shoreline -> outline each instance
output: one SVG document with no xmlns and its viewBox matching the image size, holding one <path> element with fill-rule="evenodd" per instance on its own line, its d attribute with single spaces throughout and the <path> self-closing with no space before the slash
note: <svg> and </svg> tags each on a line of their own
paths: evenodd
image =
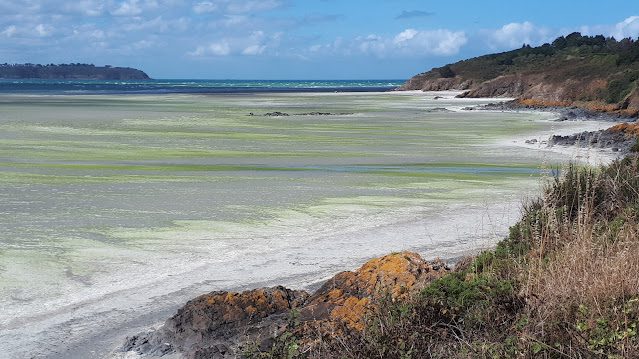
<svg viewBox="0 0 639 359">
<path fill-rule="evenodd" d="M 306 277 L 311 278 L 306 281 L 310 282 L 309 289 L 314 284 L 316 284 L 324 279 L 329 278 L 334 274 L 335 268 L 331 269 L 323 269 L 323 275 L 319 277 L 316 275 L 319 274 L 314 272 L 310 274 L 307 273 Z M 174 299 L 168 299 L 168 303 L 173 303 L 168 307 L 161 313 L 165 313 L 167 311 L 173 310 L 183 304 L 184 302 L 178 303 L 178 299 L 172 298 Z M 285 280 L 283 283 L 282 279 L 272 279 L 265 282 L 259 281 L 254 283 L 270 283 L 274 285 L 279 284 L 287 284 Z M 82 351 L 84 345 L 90 345 L 85 342 L 81 342 L 73 346 L 79 348 L 76 357 L 81 357 L 80 351 Z M 341 268 L 347 269 L 348 268 L 353 268 L 353 263 L 351 262 L 346 263 L 346 259 L 344 262 L 340 264 Z M 519 204 L 519 199 L 514 199 L 513 203 L 509 204 L 509 211 L 512 211 L 512 208 L 516 208 Z M 341 96 L 346 95 L 343 93 L 318 93 L 318 95 Z M 299 283 L 300 279 L 305 277 L 292 277 L 287 280 L 293 283 Z M 441 219 L 442 226 L 446 225 L 450 225 L 450 221 L 447 219 Z M 121 327 L 108 329 L 112 332 L 117 333 L 121 331 Z M 247 288 L 252 287 L 256 284 L 246 284 L 238 287 L 239 288 Z M 211 287 L 211 285 L 206 283 L 202 284 L 195 283 L 196 286 L 201 285 L 202 288 L 207 287 Z M 348 93 L 347 95 L 367 95 L 367 93 Z M 474 252 L 485 248 L 485 247 L 478 248 L 475 243 Z M 182 293 L 180 298 L 186 298 L 186 300 L 191 299 L 186 295 Z M 99 337 L 103 339 L 100 333 L 95 333 L 94 337 L 91 338 Z M 471 102 L 478 101 L 476 102 L 487 101 L 484 99 L 479 99 L 475 100 L 471 100 Z M 429 252 L 427 253 L 431 253 L 433 248 L 428 248 L 423 250 Z M 390 92 L 380 92 L 379 95 L 388 95 Z M 170 296 L 176 294 L 174 293 L 164 294 Z M 59 350 L 65 350 L 63 344 Z M 294 288 L 299 288 L 299 285 L 293 285 Z M 165 318 L 157 318 L 160 322 Z M 372 231 L 378 231 L 379 229 L 373 228 Z M 467 103 L 469 102 L 466 98 L 463 102 Z M 405 94 L 409 96 L 415 96 L 412 94 Z M 511 214 L 515 217 L 517 217 L 517 214 Z M 56 357 L 53 353 L 50 357 Z M 445 246 L 444 248 L 439 250 L 446 250 Z M 476 213 L 482 213 L 481 210 Z M 384 253 L 378 253 L 379 256 Z M 131 325 L 136 326 L 136 323 Z M 173 96 L 170 94 L 166 96 Z M 400 95 L 405 96 L 404 93 Z M 286 94 L 281 96 L 287 96 Z M 70 96 L 76 96 L 75 94 Z M 429 255 L 428 258 L 432 258 Z M 233 286 L 228 288 L 234 288 Z M 179 292 L 177 296 L 180 296 Z M 96 357 L 102 357 L 96 355 Z M 174 309 L 169 309 L 169 307 Z"/>
<path fill-rule="evenodd" d="M 600 131 L 618 123 L 619 118 L 615 116 L 604 120 L 600 119 L 584 118 L 578 116 L 569 121 L 576 126 L 557 132 L 553 129 L 524 137 L 512 138 L 498 144 L 505 146 L 515 144 L 516 147 L 569 157 L 585 164 L 594 166 L 609 163 L 622 156 L 622 153 L 608 153 L 601 149 L 586 149 L 588 151 L 585 156 L 578 153 L 581 148 L 577 146 L 558 146 L 542 147 L 544 141 L 538 141 L 536 146 L 525 143 L 526 138 L 535 137 L 543 138 L 546 134 L 548 138 L 558 135 L 570 135 L 580 131 L 584 131 L 584 123 L 588 124 L 586 131 Z M 276 285 L 297 290 L 305 290 L 312 294 L 334 276 L 331 275 L 316 279 L 311 285 L 285 284 L 279 279 L 270 280 L 259 286 L 244 285 L 239 288 L 224 288 L 223 292 L 239 292 L 246 293 L 252 289 L 271 287 Z M 465 258 L 474 256 L 482 251 L 492 249 L 492 245 L 488 247 L 483 246 L 471 249 L 461 255 L 444 257 L 443 262 L 452 265 Z M 568 109 L 557 108 L 547 109 L 530 109 L 526 108 L 525 111 L 533 113 L 545 113 L 558 118 L 546 120 L 552 122 L 557 122 L 564 115 L 563 111 Z M 426 93 L 436 98 L 451 99 L 457 95 L 458 91 L 432 91 Z M 517 113 L 525 110 L 516 108 L 500 109 L 493 109 L 491 104 L 484 106 L 480 106 L 482 111 L 493 112 L 510 112 Z M 123 359 L 138 358 L 134 352 L 122 352 L 114 351 L 112 358 L 117 359 Z M 467 112 L 476 111 L 476 108 L 470 109 L 466 107 L 461 108 L 447 109 L 452 111 Z M 481 98 L 476 101 L 498 101 L 503 99 L 497 98 Z M 149 330 L 143 331 L 138 335 L 147 335 L 154 332 L 156 328 Z M 440 256 L 427 256 L 427 260 L 440 260 Z M 413 248 L 407 248 L 403 250 L 415 251 L 424 255 L 423 251 Z M 354 270 L 362 264 L 352 264 L 349 270 Z M 367 262 L 382 258 L 378 256 L 367 259 Z M 421 91 L 403 91 L 405 93 L 425 93 Z M 155 356 L 144 355 L 139 358 L 155 358 Z M 181 358 L 180 354 L 175 354 L 175 358 Z M 173 359 L 173 355 L 167 358 Z M 590 150 L 595 150 L 593 154 Z"/>
</svg>

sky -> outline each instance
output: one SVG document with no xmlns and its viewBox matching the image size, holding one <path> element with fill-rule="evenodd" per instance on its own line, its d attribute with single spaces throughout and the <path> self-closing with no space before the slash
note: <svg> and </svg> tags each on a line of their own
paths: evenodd
<svg viewBox="0 0 639 359">
<path fill-rule="evenodd" d="M 142 69 L 154 78 L 205 79 L 405 79 L 431 68 L 478 55 L 509 50 L 526 44 L 539 45 L 575 31 L 590 35 L 601 34 L 618 38 L 639 37 L 639 0 L 552 0 L 521 1 L 473 0 L 441 1 L 420 0 L 64 0 L 0 0 L 0 63 L 92 63 L 98 65 L 128 66 Z"/>
</svg>

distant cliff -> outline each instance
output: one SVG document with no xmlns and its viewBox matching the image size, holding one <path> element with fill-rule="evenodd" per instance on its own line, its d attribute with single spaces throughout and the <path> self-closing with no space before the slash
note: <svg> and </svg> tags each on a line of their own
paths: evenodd
<svg viewBox="0 0 639 359">
<path fill-rule="evenodd" d="M 515 97 L 524 105 L 539 106 L 576 106 L 598 111 L 611 112 L 634 116 L 639 115 L 639 90 L 637 86 L 639 75 L 639 42 L 629 38 L 618 40 L 601 36 L 582 36 L 579 32 L 557 38 L 551 43 L 536 47 L 525 45 L 519 49 L 507 52 L 482 56 L 443 66 L 415 76 L 406 82 L 400 90 L 463 90 L 467 91 L 460 97 Z"/>
<path fill-rule="evenodd" d="M 98 66 L 91 64 L 51 64 L 47 65 L 33 64 L 6 64 L 0 64 L 0 78 L 9 79 L 81 79 L 104 80 L 147 80 L 151 78 L 144 72 L 140 70 L 126 67 Z"/>
</svg>

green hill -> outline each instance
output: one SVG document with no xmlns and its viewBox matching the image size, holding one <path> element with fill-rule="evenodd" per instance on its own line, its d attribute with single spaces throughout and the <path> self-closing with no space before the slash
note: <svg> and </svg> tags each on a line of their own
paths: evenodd
<svg viewBox="0 0 639 359">
<path fill-rule="evenodd" d="M 547 106 L 577 106 L 599 111 L 614 112 L 635 116 L 639 113 L 639 91 L 636 86 L 639 75 L 639 41 L 628 38 L 618 40 L 601 36 L 583 36 L 579 33 L 573 33 L 538 47 L 526 45 L 516 50 L 482 56 L 443 66 L 415 76 L 402 85 L 401 90 L 466 90 L 462 97 L 515 97 L 525 104 Z"/>
<path fill-rule="evenodd" d="M 148 75 L 140 70 L 126 67 L 98 66 L 91 64 L 82 64 L 78 63 L 72 64 L 50 64 L 46 65 L 34 64 L 9 64 L 5 63 L 0 65 L 0 78 L 9 79 L 76 79 L 81 80 L 85 79 L 98 80 L 146 80 L 150 79 Z"/>
</svg>

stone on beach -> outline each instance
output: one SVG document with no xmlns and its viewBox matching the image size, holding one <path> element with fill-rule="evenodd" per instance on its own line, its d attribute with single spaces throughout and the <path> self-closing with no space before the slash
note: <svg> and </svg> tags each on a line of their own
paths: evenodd
<svg viewBox="0 0 639 359">
<path fill-rule="evenodd" d="M 294 311 L 299 324 L 294 331 L 304 345 L 312 346 L 319 335 L 328 335 L 344 330 L 358 331 L 364 329 L 366 313 L 377 299 L 387 295 L 393 300 L 403 299 L 423 288 L 429 283 L 449 272 L 448 266 L 439 259 L 428 263 L 417 253 L 401 252 L 370 260 L 357 270 L 342 272 L 327 281 L 313 294 L 280 287 L 255 289 L 239 293 L 235 292 L 218 291 L 203 295 L 190 301 L 183 307 L 158 330 L 129 337 L 123 347 L 123 351 L 132 351 L 148 356 L 162 356 L 173 353 L 180 353 L 187 358 L 227 358 L 236 357 L 241 347 L 247 343 L 256 343 L 262 349 L 268 349 L 274 338 L 285 331 Z"/>
</svg>

